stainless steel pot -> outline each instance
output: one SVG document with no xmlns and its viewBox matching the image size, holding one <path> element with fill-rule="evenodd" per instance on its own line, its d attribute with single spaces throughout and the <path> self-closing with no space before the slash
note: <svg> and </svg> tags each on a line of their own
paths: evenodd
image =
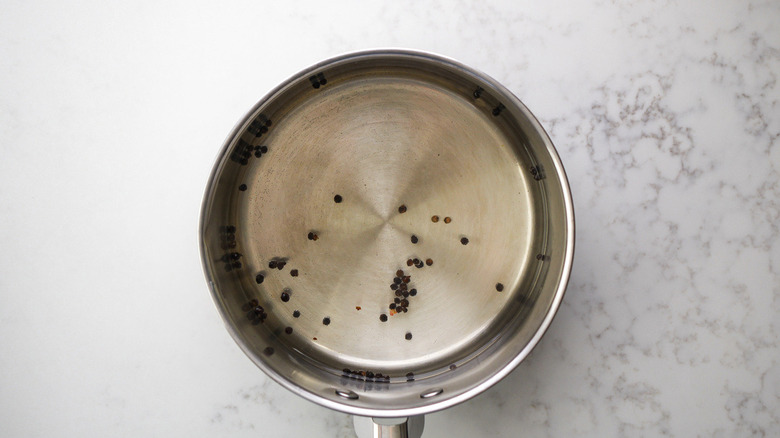
<svg viewBox="0 0 780 438">
<path fill-rule="evenodd" d="M 263 98 L 234 128 L 217 159 L 203 201 L 200 229 L 201 254 L 208 285 L 229 332 L 248 357 L 274 380 L 304 398 L 335 410 L 374 418 L 376 436 L 408 436 L 411 427 L 421 429 L 420 416 L 468 400 L 502 379 L 528 355 L 549 325 L 564 295 L 573 257 L 574 221 L 571 196 L 562 164 L 542 126 L 516 97 L 494 80 L 455 61 L 426 53 L 396 50 L 380 50 L 345 55 L 322 62 L 292 77 Z"/>
</svg>

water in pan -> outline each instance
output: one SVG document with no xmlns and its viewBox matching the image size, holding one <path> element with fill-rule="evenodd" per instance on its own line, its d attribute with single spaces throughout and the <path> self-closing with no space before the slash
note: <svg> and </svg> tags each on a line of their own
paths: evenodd
<svg viewBox="0 0 780 438">
<path fill-rule="evenodd" d="M 242 295 L 260 301 L 269 316 L 256 329 L 274 332 L 284 343 L 311 359 L 337 370 L 357 369 L 405 375 L 406 371 L 446 368 L 485 342 L 499 316 L 516 310 L 518 286 L 530 268 L 534 238 L 533 178 L 519 162 L 517 149 L 493 122 L 495 111 L 485 111 L 467 97 L 410 77 L 383 76 L 318 86 L 319 97 L 289 109 L 251 150 L 237 187 L 234 218 L 242 275 L 254 281 L 242 281 Z"/>
</svg>

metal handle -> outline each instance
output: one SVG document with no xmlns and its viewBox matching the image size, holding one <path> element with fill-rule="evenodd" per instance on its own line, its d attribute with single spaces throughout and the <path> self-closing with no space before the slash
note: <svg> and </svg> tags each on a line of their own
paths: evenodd
<svg viewBox="0 0 780 438">
<path fill-rule="evenodd" d="M 356 432 L 359 438 L 421 438 L 424 426 L 424 416 L 405 417 L 395 418 L 371 418 L 355 416 L 353 420 Z"/>
</svg>

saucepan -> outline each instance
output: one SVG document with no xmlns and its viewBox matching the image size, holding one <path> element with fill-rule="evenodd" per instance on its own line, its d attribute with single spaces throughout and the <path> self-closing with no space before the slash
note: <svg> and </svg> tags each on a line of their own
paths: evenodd
<svg viewBox="0 0 780 438">
<path fill-rule="evenodd" d="M 423 415 L 466 401 L 500 381 L 527 356 L 549 326 L 563 298 L 570 273 L 574 247 L 573 205 L 564 169 L 549 137 L 529 110 L 503 86 L 486 75 L 454 60 L 432 54 L 405 50 L 373 50 L 335 57 L 298 73 L 262 98 L 233 129 L 220 151 L 205 191 L 200 220 L 200 249 L 208 287 L 230 334 L 248 357 L 273 380 L 306 399 L 332 409 L 373 419 L 374 436 L 420 436 Z"/>
</svg>

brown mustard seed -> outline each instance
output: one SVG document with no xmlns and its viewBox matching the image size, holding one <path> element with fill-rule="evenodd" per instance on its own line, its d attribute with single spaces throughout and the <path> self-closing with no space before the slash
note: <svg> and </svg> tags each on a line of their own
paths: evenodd
<svg viewBox="0 0 780 438">
<path fill-rule="evenodd" d="M 242 184 L 239 186 L 239 190 L 241 191 L 245 191 L 247 190 L 247 186 L 246 184 Z"/>
<path fill-rule="evenodd" d="M 385 322 L 389 319 L 388 318 L 386 314 L 381 314 L 379 318 L 380 318 L 380 321 Z"/>
<path fill-rule="evenodd" d="M 288 327 L 285 328 L 285 333 L 289 335 L 293 333 L 293 328 L 288 326 Z"/>
<path fill-rule="evenodd" d="M 403 276 L 402 278 L 402 282 L 405 283 L 409 283 L 410 281 L 410 276 Z"/>
<path fill-rule="evenodd" d="M 445 217 L 444 220 L 444 222 L 448 224 L 450 223 L 452 219 L 449 217 Z"/>
<path fill-rule="evenodd" d="M 260 273 L 258 273 L 255 279 L 257 284 L 259 284 L 263 283 L 264 279 L 264 275 Z"/>
<path fill-rule="evenodd" d="M 439 216 L 435 215 L 433 217 L 432 215 L 431 221 L 435 223 L 439 221 Z"/>
<path fill-rule="evenodd" d="M 295 310 L 293 313 L 293 317 L 297 318 L 300 317 L 301 313 L 299 310 Z"/>
<path fill-rule="evenodd" d="M 414 244 L 418 243 L 418 237 L 416 235 L 412 235 L 411 238 L 411 242 Z"/>
<path fill-rule="evenodd" d="M 296 269 L 294 269 L 290 271 L 290 275 L 293 277 L 297 277 L 298 275 L 298 270 Z"/>
<path fill-rule="evenodd" d="M 361 306 L 356 306 L 356 310 L 360 311 L 362 309 Z"/>
<path fill-rule="evenodd" d="M 337 194 L 337 195 L 334 196 L 334 202 L 339 203 L 341 203 L 343 199 L 342 196 Z"/>
<path fill-rule="evenodd" d="M 278 270 L 282 270 L 286 264 L 287 263 L 283 261 L 279 261 L 277 264 L 277 268 Z"/>
<path fill-rule="evenodd" d="M 274 349 L 271 347 L 266 347 L 263 352 L 266 356 L 270 356 L 270 355 L 274 354 Z"/>
<path fill-rule="evenodd" d="M 433 263 L 432 259 L 428 258 L 425 263 L 427 264 L 425 265 L 431 266 Z"/>
<path fill-rule="evenodd" d="M 412 259 L 408 259 L 406 263 L 408 267 L 409 266 L 412 266 L 414 264 Z"/>
<path fill-rule="evenodd" d="M 464 237 L 460 239 L 460 241 L 463 245 L 467 245 L 469 243 L 469 239 L 465 237 Z"/>
<path fill-rule="evenodd" d="M 282 292 L 281 296 L 281 300 L 284 302 L 288 302 L 290 300 L 290 296 L 288 292 Z"/>
<path fill-rule="evenodd" d="M 496 287 L 496 290 L 500 292 L 503 291 L 504 287 L 502 283 L 497 283 L 495 287 Z"/>
<path fill-rule="evenodd" d="M 405 336 L 406 341 L 407 340 L 411 340 L 412 338 L 412 334 L 413 333 L 407 332 Z"/>
<path fill-rule="evenodd" d="M 275 260 L 271 260 L 268 265 L 269 268 L 271 269 L 275 269 L 277 266 L 277 262 Z"/>
<path fill-rule="evenodd" d="M 450 370 L 454 370 L 458 367 L 454 364 L 451 364 L 449 367 Z"/>
<path fill-rule="evenodd" d="M 410 290 L 409 293 L 410 296 L 415 296 L 417 295 L 417 291 L 416 288 L 414 288 Z"/>
<path fill-rule="evenodd" d="M 406 374 L 407 381 L 414 381 L 414 374 L 411 372 L 410 372 Z"/>
<path fill-rule="evenodd" d="M 325 317 L 322 321 L 323 324 L 325 325 L 329 325 L 331 321 L 329 317 Z"/>
<path fill-rule="evenodd" d="M 407 209 L 406 205 L 400 205 L 398 209 L 399 213 L 403 214 L 404 213 L 408 210 Z"/>
</svg>

